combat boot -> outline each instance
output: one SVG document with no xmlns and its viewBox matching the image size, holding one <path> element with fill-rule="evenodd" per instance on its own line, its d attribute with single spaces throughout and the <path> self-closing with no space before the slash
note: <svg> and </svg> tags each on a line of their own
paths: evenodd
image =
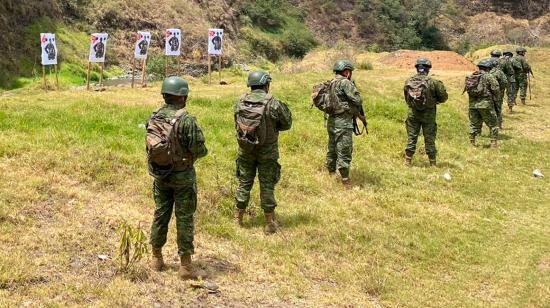
<svg viewBox="0 0 550 308">
<path fill-rule="evenodd" d="M 414 152 L 409 151 L 405 151 L 405 165 L 409 167 L 412 166 L 412 161 L 414 153 Z"/>
<path fill-rule="evenodd" d="M 151 265 L 152 269 L 156 271 L 160 271 L 163 269 L 164 265 L 163 257 L 162 252 L 162 248 L 152 248 L 152 261 Z"/>
<path fill-rule="evenodd" d="M 525 99 L 521 99 L 521 101 L 522 105 L 526 105 L 526 100 Z"/>
<path fill-rule="evenodd" d="M 265 213 L 266 224 L 264 228 L 264 232 L 266 235 L 275 234 L 280 227 L 280 225 L 278 222 L 275 217 L 275 212 L 270 212 L 272 213 Z"/>
<path fill-rule="evenodd" d="M 238 224 L 238 225 L 242 227 L 244 224 L 244 219 L 245 211 L 247 210 L 243 209 L 237 208 L 237 211 L 235 215 L 235 218 Z"/>
<path fill-rule="evenodd" d="M 513 107 L 511 106 L 508 107 L 508 112 L 511 113 L 513 113 Z"/>
<path fill-rule="evenodd" d="M 186 280 L 192 280 L 206 277 L 206 272 L 199 268 L 193 265 L 191 259 L 191 255 L 185 255 L 180 257 L 181 262 L 180 267 L 178 273 L 181 279 Z"/>
<path fill-rule="evenodd" d="M 436 159 L 429 159 L 430 165 L 430 166 L 435 167 L 437 166 Z"/>
<path fill-rule="evenodd" d="M 498 148 L 497 140 L 496 139 L 492 139 L 491 142 L 491 148 Z"/>
<path fill-rule="evenodd" d="M 476 140 L 475 136 L 470 136 L 470 144 L 475 147 L 476 145 Z"/>
</svg>

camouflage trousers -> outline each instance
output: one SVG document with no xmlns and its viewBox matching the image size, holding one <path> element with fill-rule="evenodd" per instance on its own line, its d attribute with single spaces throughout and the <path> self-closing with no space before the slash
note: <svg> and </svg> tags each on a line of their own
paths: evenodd
<svg viewBox="0 0 550 308">
<path fill-rule="evenodd" d="M 277 159 L 264 157 L 258 157 L 252 154 L 239 154 L 236 163 L 236 173 L 239 183 L 236 193 L 236 206 L 240 209 L 244 209 L 248 206 L 250 198 L 250 193 L 252 189 L 257 172 L 260 186 L 260 203 L 261 207 L 265 213 L 269 213 L 273 212 L 277 205 L 274 192 L 276 185 L 280 179 L 281 167 Z"/>
<path fill-rule="evenodd" d="M 326 167 L 330 173 L 338 170 L 342 178 L 349 178 L 349 175 L 352 158 L 353 146 L 353 128 L 339 128 L 329 123 L 327 126 L 329 140 L 328 141 L 328 148 L 326 158 Z"/>
<path fill-rule="evenodd" d="M 497 115 L 495 110 L 491 108 L 481 108 L 483 109 L 469 108 L 470 130 L 470 137 L 474 138 L 482 133 L 481 132 L 484 121 L 490 130 L 490 136 L 492 140 L 496 140 L 498 136 L 499 129 L 497 123 Z"/>
<path fill-rule="evenodd" d="M 514 89 L 513 96 L 515 102 L 516 99 L 519 91 L 521 101 L 522 100 L 525 100 L 527 96 L 528 83 L 528 79 L 527 77 L 521 78 L 517 78 L 516 76 L 516 86 Z"/>
<path fill-rule="evenodd" d="M 163 181 L 155 180 L 153 184 L 153 195 L 156 205 L 151 231 L 151 245 L 155 248 L 161 248 L 166 244 L 168 228 L 174 209 L 176 222 L 178 254 L 181 256 L 186 255 L 192 255 L 194 252 L 194 215 L 197 205 L 197 193 L 195 173 L 194 168 L 181 172 L 176 172 Z"/>
<path fill-rule="evenodd" d="M 497 104 L 496 102 L 494 105 L 494 106 L 497 118 L 497 126 L 501 127 L 502 126 L 503 118 L 503 111 L 504 93 L 505 89 L 502 89 L 502 90 L 498 98 Z"/>
<path fill-rule="evenodd" d="M 514 105 L 516 86 L 516 82 L 509 82 L 508 85 L 507 89 L 506 87 L 507 102 L 509 107 L 513 107 Z"/>
<path fill-rule="evenodd" d="M 436 121 L 437 109 L 435 108 L 420 111 L 410 108 L 409 109 L 408 115 L 405 123 L 407 131 L 408 139 L 406 149 L 407 155 L 413 155 L 416 151 L 416 146 L 421 129 L 423 133 L 426 153 L 430 159 L 436 159 L 437 150 L 436 147 L 437 125 Z"/>
</svg>

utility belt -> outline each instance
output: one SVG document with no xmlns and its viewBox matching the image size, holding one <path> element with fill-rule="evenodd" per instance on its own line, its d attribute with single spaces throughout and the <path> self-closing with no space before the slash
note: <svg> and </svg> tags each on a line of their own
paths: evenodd
<svg viewBox="0 0 550 308">
<path fill-rule="evenodd" d="M 175 163 L 173 171 L 184 171 L 188 169 L 193 167 L 194 162 L 190 155 L 182 160 Z"/>
</svg>

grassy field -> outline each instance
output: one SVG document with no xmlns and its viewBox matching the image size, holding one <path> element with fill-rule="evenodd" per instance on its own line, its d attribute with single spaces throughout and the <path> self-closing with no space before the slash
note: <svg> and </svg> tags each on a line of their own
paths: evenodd
<svg viewBox="0 0 550 308">
<path fill-rule="evenodd" d="M 129 273 L 117 272 L 118 226 L 123 221 L 149 229 L 153 211 L 150 179 L 145 166 L 143 122 L 161 102 L 158 83 L 146 89 L 112 88 L 102 93 L 69 90 L 45 93 L 38 90 L 19 90 L 0 97 L 0 306 L 215 306 L 248 307 L 259 306 L 438 307 L 547 307 L 550 300 L 550 186 L 547 179 L 535 179 L 531 174 L 536 167 L 550 175 L 550 64 L 546 56 L 550 49 L 538 49 L 528 54 L 537 76 L 533 86 L 533 100 L 506 117 L 499 150 L 490 149 L 486 129 L 477 149 L 469 146 L 466 95 L 461 95 L 465 72 L 433 71 L 447 85 L 451 99 L 439 108 L 439 167 L 430 168 L 422 149 L 415 157 L 413 168 L 404 167 L 402 157 L 406 138 L 404 126 L 406 107 L 401 98 L 403 81 L 413 70 L 397 70 L 374 64 L 374 70 L 356 72 L 354 76 L 363 94 L 371 133 L 354 139 L 355 146 L 352 176 L 355 186 L 347 191 L 323 170 L 326 136 L 321 113 L 310 107 L 309 93 L 312 85 L 330 77 L 330 73 L 274 74 L 273 93 L 289 104 L 295 119 L 293 130 L 280 135 L 282 179 L 277 191 L 282 231 L 274 236 L 264 236 L 257 186 L 250 206 L 257 216 L 249 217 L 244 229 L 233 223 L 233 195 L 236 185 L 234 168 L 237 149 L 232 122 L 232 104 L 245 89 L 244 77 L 228 73 L 223 77 L 229 85 L 208 87 L 202 80 L 192 80 L 188 111 L 196 116 L 205 133 L 210 155 L 197 163 L 199 204 L 196 220 L 196 259 L 220 288 L 215 295 L 178 280 L 174 225 L 170 227 L 169 240 L 164 250 L 170 269 L 160 273 L 151 271 L 144 259 Z M 377 56 L 370 53 L 361 57 L 375 62 Z M 112 259 L 99 261 L 98 254 L 108 254 Z M 441 177 L 446 171 L 453 175 L 450 182 Z"/>
</svg>

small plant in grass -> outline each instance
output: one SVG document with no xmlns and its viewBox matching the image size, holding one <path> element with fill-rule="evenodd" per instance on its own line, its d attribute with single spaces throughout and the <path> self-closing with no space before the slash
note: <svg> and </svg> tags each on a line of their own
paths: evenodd
<svg viewBox="0 0 550 308">
<path fill-rule="evenodd" d="M 147 237 L 143 231 L 139 223 L 137 227 L 133 227 L 125 221 L 118 226 L 117 231 L 121 235 L 118 255 L 119 261 L 119 271 L 126 272 L 142 259 L 148 252 Z"/>
<path fill-rule="evenodd" d="M 358 69 L 363 70 L 372 70 L 373 68 L 372 64 L 369 62 L 362 62 L 358 64 Z"/>
</svg>

